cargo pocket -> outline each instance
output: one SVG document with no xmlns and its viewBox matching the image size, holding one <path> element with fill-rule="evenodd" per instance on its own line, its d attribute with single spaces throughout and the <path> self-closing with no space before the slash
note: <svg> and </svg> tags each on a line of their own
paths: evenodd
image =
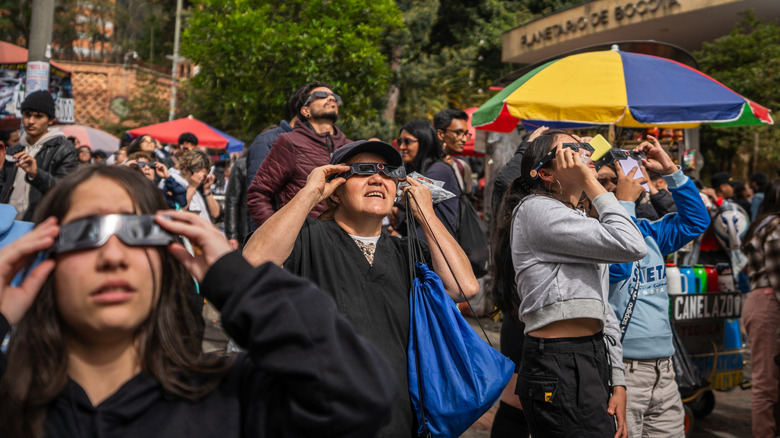
<svg viewBox="0 0 780 438">
<path fill-rule="evenodd" d="M 562 408 L 558 402 L 559 382 L 557 378 L 551 377 L 520 375 L 517 384 L 515 391 L 521 401 L 524 410 L 529 418 L 532 431 L 547 431 L 544 435 L 557 436 L 565 432 L 565 425 L 562 419 Z"/>
</svg>

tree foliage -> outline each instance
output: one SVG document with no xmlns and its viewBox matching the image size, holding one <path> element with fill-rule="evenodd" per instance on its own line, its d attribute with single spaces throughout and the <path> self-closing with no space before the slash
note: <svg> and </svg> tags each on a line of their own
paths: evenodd
<svg viewBox="0 0 780 438">
<path fill-rule="evenodd" d="M 736 25 L 729 34 L 708 43 L 704 43 L 701 50 L 695 53 L 701 70 L 742 95 L 775 111 L 780 108 L 780 26 L 776 23 L 764 23 L 749 11 L 741 22 Z M 759 167 L 750 171 L 761 170 L 773 175 L 775 170 L 768 167 L 780 159 L 780 131 L 774 126 L 767 126 L 736 128 L 716 128 L 704 126 L 701 131 L 702 147 L 705 152 L 712 171 L 727 170 L 739 173 L 744 177 L 753 157 L 753 148 L 755 133 L 759 133 Z M 741 157 L 748 158 L 746 164 Z M 777 118 L 776 111 L 773 118 Z"/>
<path fill-rule="evenodd" d="M 376 123 L 390 79 L 387 57 L 382 44 L 386 36 L 402 26 L 400 13 L 392 0 L 350 0 L 328 1 L 289 0 L 284 3 L 265 0 L 198 0 L 182 38 L 182 54 L 199 66 L 199 73 L 188 82 L 191 111 L 205 121 L 247 139 L 252 138 L 267 125 L 287 116 L 286 105 L 288 98 L 296 88 L 314 80 L 327 81 L 343 98 L 345 103 L 340 112 L 345 118 L 339 125 L 358 130 L 358 126 L 350 124 L 350 119 L 372 120 Z M 360 136 L 372 135 L 361 131 Z"/>
</svg>

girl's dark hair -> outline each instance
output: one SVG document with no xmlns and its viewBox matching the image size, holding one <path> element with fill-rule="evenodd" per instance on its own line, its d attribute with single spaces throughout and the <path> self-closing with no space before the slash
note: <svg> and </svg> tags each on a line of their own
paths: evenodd
<svg viewBox="0 0 780 438">
<path fill-rule="evenodd" d="M 571 135 L 567 132 L 558 130 L 551 130 L 546 132 L 531 142 L 521 161 L 521 174 L 514 180 L 503 196 L 495 221 L 496 226 L 493 233 L 491 243 L 491 276 L 487 291 L 498 309 L 511 317 L 515 322 L 519 323 L 518 309 L 520 304 L 515 277 L 514 265 L 511 256 L 511 247 L 510 234 L 514 209 L 532 195 L 553 196 L 540 177 L 533 178 L 530 176 L 531 170 L 537 166 L 540 160 L 550 152 L 555 144 L 557 135 Z M 549 161 L 542 168 L 550 166 Z"/>
<path fill-rule="evenodd" d="M 418 140 L 418 150 L 413 162 L 409 164 L 405 164 L 406 171 L 409 173 L 416 171 L 424 175 L 430 165 L 437 161 L 443 160 L 443 151 L 439 143 L 436 132 L 431 124 L 424 120 L 413 120 L 405 124 L 399 132 L 406 131 Z"/>
<path fill-rule="evenodd" d="M 748 245 L 756 230 L 756 229 L 767 216 L 780 215 L 780 177 L 769 182 L 764 189 L 764 198 L 759 208 L 758 214 L 748 229 L 742 241 L 742 248 L 744 252 L 747 249 Z"/>
<path fill-rule="evenodd" d="M 167 393 L 190 400 L 197 400 L 214 390 L 231 364 L 223 357 L 203 358 L 201 349 L 203 322 L 198 306 L 194 305 L 195 292 L 192 278 L 183 266 L 163 247 L 155 247 L 161 261 L 161 280 L 157 301 L 148 318 L 138 329 L 137 335 L 141 370 L 158 381 Z M 41 289 L 32 305 L 17 326 L 9 343 L 7 367 L 0 380 L 0 436 L 27 437 L 41 437 L 48 406 L 63 390 L 67 382 L 68 357 L 64 336 L 64 322 L 57 310 L 52 274 Z M 67 176 L 48 192 L 36 210 L 34 222 L 39 223 L 51 215 L 61 221 L 71 207 L 73 191 L 82 184 L 94 183 L 93 178 L 107 178 L 122 186 L 133 200 L 138 214 L 151 214 L 168 207 L 158 189 L 139 172 L 120 166 L 89 166 Z"/>
</svg>

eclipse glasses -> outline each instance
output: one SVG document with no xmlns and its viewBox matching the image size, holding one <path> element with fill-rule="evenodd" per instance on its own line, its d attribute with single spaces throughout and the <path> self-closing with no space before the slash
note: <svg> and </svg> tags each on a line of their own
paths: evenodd
<svg viewBox="0 0 780 438">
<path fill-rule="evenodd" d="M 536 178 L 538 174 L 538 170 L 545 165 L 551 161 L 555 159 L 556 153 L 556 149 L 554 148 L 538 162 L 538 164 L 530 171 L 530 175 L 532 178 Z M 577 142 L 575 143 L 564 143 L 561 145 L 561 149 L 566 148 L 571 149 L 576 152 L 580 150 L 580 149 L 588 151 L 592 153 L 596 150 L 589 143 L 581 142 Z"/>
<path fill-rule="evenodd" d="M 380 163 L 351 163 L 349 171 L 343 172 L 332 176 L 328 178 L 328 181 L 339 177 L 348 178 L 354 175 L 359 175 L 366 176 L 381 173 L 388 177 L 401 179 L 406 177 L 406 172 L 404 166 L 393 166 Z"/>
<path fill-rule="evenodd" d="M 327 98 L 331 96 L 335 99 L 337 105 L 341 106 L 343 102 L 341 97 L 335 93 L 323 91 L 313 91 L 309 96 L 303 106 L 307 106 L 316 99 L 323 99 Z"/>
<path fill-rule="evenodd" d="M 105 244 L 112 235 L 116 235 L 124 244 L 131 246 L 166 246 L 176 239 L 156 223 L 152 215 L 112 214 L 110 215 L 89 217 L 72 222 L 62 226 L 59 235 L 51 249 L 53 254 L 60 254 L 79 250 L 97 248 Z"/>
</svg>

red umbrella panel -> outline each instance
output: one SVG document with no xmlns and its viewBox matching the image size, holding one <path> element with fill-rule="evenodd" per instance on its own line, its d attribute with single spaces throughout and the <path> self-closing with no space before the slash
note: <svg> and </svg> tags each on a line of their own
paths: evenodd
<svg viewBox="0 0 780 438">
<path fill-rule="evenodd" d="M 226 148 L 228 140 L 217 132 L 209 125 L 196 119 L 192 115 L 184 118 L 129 130 L 128 133 L 133 138 L 144 135 L 148 135 L 163 143 L 167 143 L 176 144 L 180 135 L 187 132 L 194 134 L 198 139 L 198 146 L 202 146 L 214 148 Z"/>
</svg>

